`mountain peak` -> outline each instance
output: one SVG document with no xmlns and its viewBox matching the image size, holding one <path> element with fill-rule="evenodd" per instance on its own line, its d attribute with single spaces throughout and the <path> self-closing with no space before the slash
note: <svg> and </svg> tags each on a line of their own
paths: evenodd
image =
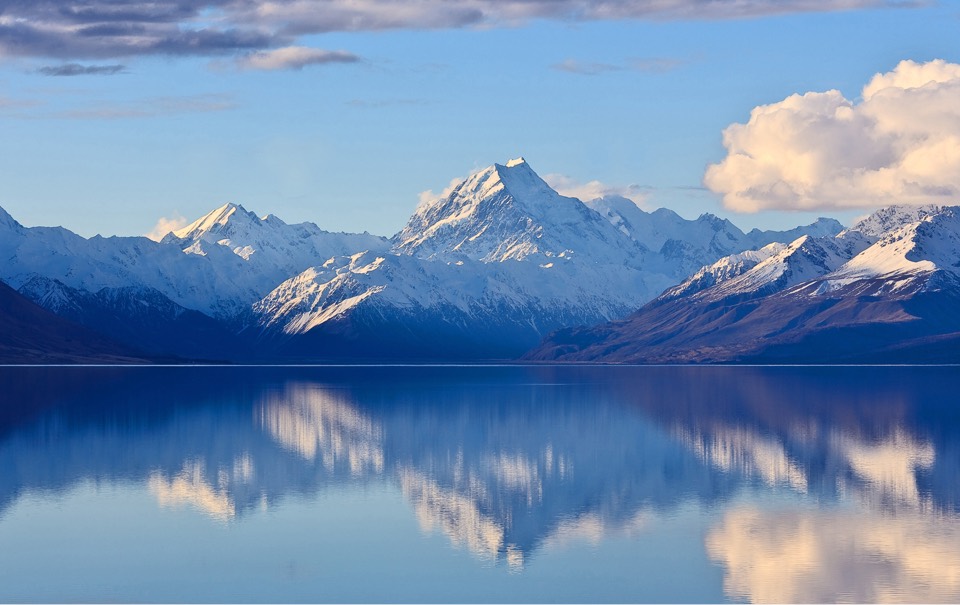
<svg viewBox="0 0 960 605">
<path fill-rule="evenodd" d="M 495 170 L 506 191 L 520 201 L 545 195 L 556 195 L 555 191 L 542 179 L 523 158 L 508 161 L 507 165 L 495 165 Z"/>
<path fill-rule="evenodd" d="M 253 213 L 248 211 L 241 205 L 233 203 L 226 203 L 183 228 L 172 232 L 173 236 L 180 239 L 195 239 L 207 233 L 217 233 L 229 224 L 235 224 L 239 220 L 245 223 L 254 223 L 258 224 L 262 221 Z"/>
<path fill-rule="evenodd" d="M 566 259 L 575 252 L 606 246 L 616 248 L 615 257 L 619 260 L 635 252 L 632 245 L 604 219 L 578 200 L 560 195 L 538 176 L 524 158 L 516 158 L 504 164 L 496 164 L 473 174 L 458 185 L 448 195 L 420 206 L 402 231 L 395 236 L 396 249 L 404 253 L 432 259 L 449 253 L 486 261 L 521 260 L 533 254 Z"/>
</svg>

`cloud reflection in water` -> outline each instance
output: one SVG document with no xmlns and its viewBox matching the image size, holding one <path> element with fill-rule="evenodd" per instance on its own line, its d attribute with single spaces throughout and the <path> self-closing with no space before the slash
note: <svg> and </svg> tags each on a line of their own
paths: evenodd
<svg viewBox="0 0 960 605">
<path fill-rule="evenodd" d="M 439 533 L 480 560 L 527 573 L 541 554 L 628 536 L 641 541 L 678 510 L 702 510 L 708 531 L 697 547 L 723 568 L 728 597 L 753 600 L 959 600 L 960 431 L 944 390 L 951 374 L 843 370 L 843 382 L 826 370 L 733 368 L 423 368 L 394 373 L 384 369 L 291 371 L 208 370 L 198 373 L 157 370 L 155 385 L 112 378 L 92 387 L 65 382 L 68 393 L 87 393 L 75 402 L 49 391 L 50 374 L 40 374 L 33 387 L 22 372 L 3 385 L 14 400 L 66 400 L 56 411 L 21 412 L 0 429 L 0 511 L 26 492 L 61 491 L 89 478 L 143 485 L 162 508 L 194 508 L 219 522 L 242 524 L 251 512 L 275 506 L 289 495 L 308 501 L 337 486 L 379 482 L 407 500 L 424 533 Z M 165 386 L 205 378 L 171 400 Z"/>
</svg>

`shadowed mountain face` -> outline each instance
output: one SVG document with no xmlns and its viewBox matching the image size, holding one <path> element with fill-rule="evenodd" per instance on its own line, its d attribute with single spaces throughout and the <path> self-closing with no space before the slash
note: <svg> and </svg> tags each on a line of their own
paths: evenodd
<svg viewBox="0 0 960 605">
<path fill-rule="evenodd" d="M 119 343 L 52 313 L 32 302 L 0 281 L 0 363 L 145 363 L 144 355 L 133 348 Z"/>
<path fill-rule="evenodd" d="M 947 368 L 876 370 L 720 368 L 513 368 L 395 368 L 272 370 L 197 368 L 108 369 L 80 372 L 63 369 L 0 370 L 5 399 L 0 430 L 0 513 L 25 494 L 63 493 L 89 479 L 142 486 L 162 507 L 192 507 L 221 522 L 236 523 L 294 497 L 315 499 L 339 485 L 386 485 L 408 501 L 425 531 L 437 533 L 481 559 L 521 569 L 534 563 L 541 548 L 574 535 L 600 541 L 632 532 L 652 519 L 669 516 L 689 503 L 729 511 L 706 542 L 708 555 L 728 566 L 739 591 L 755 591 L 764 582 L 739 566 L 736 550 L 744 532 L 776 523 L 782 513 L 761 508 L 727 508 L 755 491 L 788 494 L 821 509 L 782 512 L 798 531 L 816 532 L 819 520 L 838 524 L 853 505 L 868 531 L 883 534 L 881 517 L 894 514 L 893 534 L 916 524 L 935 536 L 960 528 L 960 420 L 951 403 L 955 370 Z M 856 567 L 870 554 L 856 550 L 833 555 Z M 907 564 L 911 553 L 893 548 L 888 555 Z M 787 548 L 772 535 L 770 548 Z M 850 532 L 834 539 L 855 540 Z"/>
</svg>

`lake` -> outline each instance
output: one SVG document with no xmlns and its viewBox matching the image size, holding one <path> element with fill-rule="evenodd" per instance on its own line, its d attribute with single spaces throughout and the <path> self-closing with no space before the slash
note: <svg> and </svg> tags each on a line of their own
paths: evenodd
<svg viewBox="0 0 960 605">
<path fill-rule="evenodd" d="M 242 367 L 0 368 L 0 601 L 163 602 L 485 602 L 960 601 L 960 367 L 506 367 L 384 367 L 246 368 Z"/>
</svg>

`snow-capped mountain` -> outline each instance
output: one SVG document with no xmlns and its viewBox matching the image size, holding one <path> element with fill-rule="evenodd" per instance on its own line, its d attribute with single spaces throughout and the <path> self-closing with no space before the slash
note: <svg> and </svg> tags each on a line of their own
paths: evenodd
<svg viewBox="0 0 960 605">
<path fill-rule="evenodd" d="M 757 250 L 750 250 L 724 257 L 712 264 L 701 267 L 698 271 L 679 284 L 665 291 L 658 299 L 663 300 L 688 296 L 734 279 L 750 271 L 763 262 L 782 253 L 788 246 L 781 243 L 771 243 Z"/>
<path fill-rule="evenodd" d="M 355 254 L 348 259 L 332 259 L 284 282 L 253 307 L 264 330 L 290 336 L 312 334 L 310 340 L 323 342 L 334 353 L 366 349 L 376 356 L 389 357 L 408 354 L 465 357 L 516 356 L 558 326 L 591 323 L 622 316 L 671 282 L 671 277 L 646 270 L 644 262 L 649 251 L 621 233 L 578 200 L 561 196 L 544 183 L 523 159 L 484 169 L 458 185 L 448 196 L 421 206 L 394 240 L 392 252 Z"/>
<path fill-rule="evenodd" d="M 421 205 L 394 239 L 398 252 L 423 258 L 457 260 L 461 257 L 488 262 L 526 259 L 532 255 L 562 259 L 579 255 L 612 263 L 639 262 L 643 248 L 634 244 L 579 200 L 559 195 L 537 175 L 522 157 L 503 165 L 495 164 L 467 178 L 446 197 Z"/>
<path fill-rule="evenodd" d="M 844 281 L 883 278 L 889 279 L 914 277 L 939 271 L 960 275 L 960 207 L 946 207 L 919 214 L 918 219 L 886 232 L 872 245 L 855 256 L 827 278 L 838 285 Z M 862 228 L 852 233 L 864 232 Z"/>
<path fill-rule="evenodd" d="M 582 324 L 594 318 L 610 318 L 624 315 L 635 303 L 635 293 L 647 288 L 639 271 L 625 271 L 616 283 L 623 287 L 618 293 L 603 292 L 605 272 L 593 272 L 590 267 L 572 262 L 559 268 L 532 262 L 514 261 L 484 263 L 468 259 L 455 262 L 417 258 L 401 254 L 376 255 L 370 253 L 354 255 L 345 266 L 315 267 L 287 281 L 254 306 L 265 332 L 295 338 L 293 343 L 282 348 L 298 356 L 328 350 L 333 358 L 344 354 L 388 358 L 408 356 L 441 358 L 514 357 L 557 326 Z"/>
<path fill-rule="evenodd" d="M 364 251 L 386 251 L 389 247 L 388 239 L 367 233 L 359 234 L 326 232 L 313 223 L 288 224 L 272 214 L 261 218 L 239 205 L 228 203 L 181 229 L 168 234 L 161 242 L 176 246 L 187 253 L 204 256 L 217 249 L 227 249 L 247 264 L 246 275 L 252 279 L 251 285 L 261 297 L 286 279 L 320 262 Z"/>
<path fill-rule="evenodd" d="M 220 358 L 224 349 L 234 359 L 459 358 L 516 357 L 554 329 L 622 318 L 699 267 L 728 254 L 743 254 L 738 266 L 708 278 L 723 281 L 761 263 L 764 252 L 744 253 L 782 235 L 835 233 L 840 225 L 826 219 L 790 232 L 742 232 L 727 221 L 708 214 L 690 222 L 665 209 L 647 213 L 625 198 L 604 198 L 587 203 L 557 194 L 521 158 L 474 173 L 445 196 L 420 205 L 403 229 L 391 239 L 365 234 L 330 233 L 311 223 L 289 224 L 272 215 L 260 217 L 236 204 L 226 204 L 157 242 L 141 237 L 82 238 L 61 227 L 24 227 L 3 211 L 0 215 L 0 278 L 47 309 L 154 354 Z M 217 340 L 217 346 L 202 346 L 205 339 Z"/>
<path fill-rule="evenodd" d="M 563 326 L 584 325 L 622 317 L 685 275 L 683 268 L 691 257 L 713 260 L 722 252 L 741 251 L 750 239 L 728 222 L 708 215 L 689 222 L 666 210 L 643 214 L 631 201 L 606 198 L 607 203 L 627 204 L 647 218 L 642 230 L 620 224 L 579 200 L 562 196 L 550 188 L 522 157 L 502 165 L 495 164 L 463 180 L 445 196 L 422 204 L 393 240 L 391 252 L 370 252 L 324 262 L 286 281 L 253 306 L 259 327 L 284 351 L 299 356 L 325 350 L 331 355 L 355 355 L 359 351 L 382 358 L 409 355 L 445 358 L 512 357 L 533 345 L 548 332 Z M 829 223 L 816 225 L 815 230 L 831 229 Z"/>
<path fill-rule="evenodd" d="M 129 286 L 140 286 L 152 288 L 183 307 L 197 310 L 217 318 L 228 318 L 244 311 L 258 296 L 258 292 L 244 281 L 243 260 L 226 250 L 214 250 L 206 256 L 186 255 L 176 247 L 154 242 L 144 237 L 94 237 L 86 239 L 60 227 L 24 227 L 3 213 L 5 218 L 0 225 L 0 279 L 17 289 L 37 276 L 59 281 L 69 287 L 94 293 L 104 288 L 121 288 Z"/>
<path fill-rule="evenodd" d="M 529 356 L 534 359 L 662 361 L 760 361 L 781 360 L 812 362 L 841 361 L 959 361 L 960 319 L 953 310 L 960 301 L 960 207 L 892 208 L 882 209 L 832 238 L 801 237 L 788 245 L 770 245 L 758 251 L 728 257 L 702 269 L 624 321 L 555 334 Z"/>
<path fill-rule="evenodd" d="M 261 219 L 239 206 L 227 204 L 158 243 L 143 237 L 95 237 L 86 239 L 60 227 L 23 227 L 5 212 L 0 213 L 0 252 L 5 260 L 0 265 L 0 278 L 17 289 L 35 276 L 57 280 L 69 287 L 95 293 L 104 288 L 143 287 L 155 290 L 175 303 L 222 320 L 228 320 L 249 312 L 250 306 L 291 275 L 333 257 L 370 249 L 385 249 L 388 245 L 385 238 L 364 234 L 328 233 L 309 223 L 287 225 L 272 215 Z"/>
<path fill-rule="evenodd" d="M 684 219 L 671 210 L 663 208 L 650 212 L 644 211 L 629 199 L 619 196 L 606 196 L 585 203 L 600 214 L 625 235 L 658 254 L 653 260 L 660 271 L 681 280 L 698 268 L 711 263 L 716 259 L 747 250 L 754 250 L 775 242 L 788 243 L 804 235 L 815 237 L 834 236 L 844 227 L 834 219 L 821 218 L 812 224 L 787 231 L 763 231 L 755 229 L 746 234 L 729 221 L 708 213 L 693 220 Z"/>
<path fill-rule="evenodd" d="M 945 207 L 936 205 L 913 206 L 893 205 L 876 211 L 858 221 L 848 231 L 858 231 L 868 238 L 877 239 L 898 228 L 921 221 L 930 216 L 941 212 Z"/>
<path fill-rule="evenodd" d="M 856 253 L 865 248 L 868 242 L 857 232 L 852 232 L 845 237 L 829 237 L 815 238 L 805 235 L 786 245 L 774 243 L 758 250 L 730 256 L 700 270 L 693 277 L 663 294 L 665 298 L 692 293 L 692 282 L 708 283 L 700 276 L 707 273 L 714 277 L 714 283 L 706 296 L 713 300 L 734 296 L 758 295 L 781 291 L 796 284 L 819 277 L 839 267 Z M 756 264 L 739 274 L 734 274 L 733 267 L 747 268 L 746 262 L 757 259 Z"/>
</svg>

